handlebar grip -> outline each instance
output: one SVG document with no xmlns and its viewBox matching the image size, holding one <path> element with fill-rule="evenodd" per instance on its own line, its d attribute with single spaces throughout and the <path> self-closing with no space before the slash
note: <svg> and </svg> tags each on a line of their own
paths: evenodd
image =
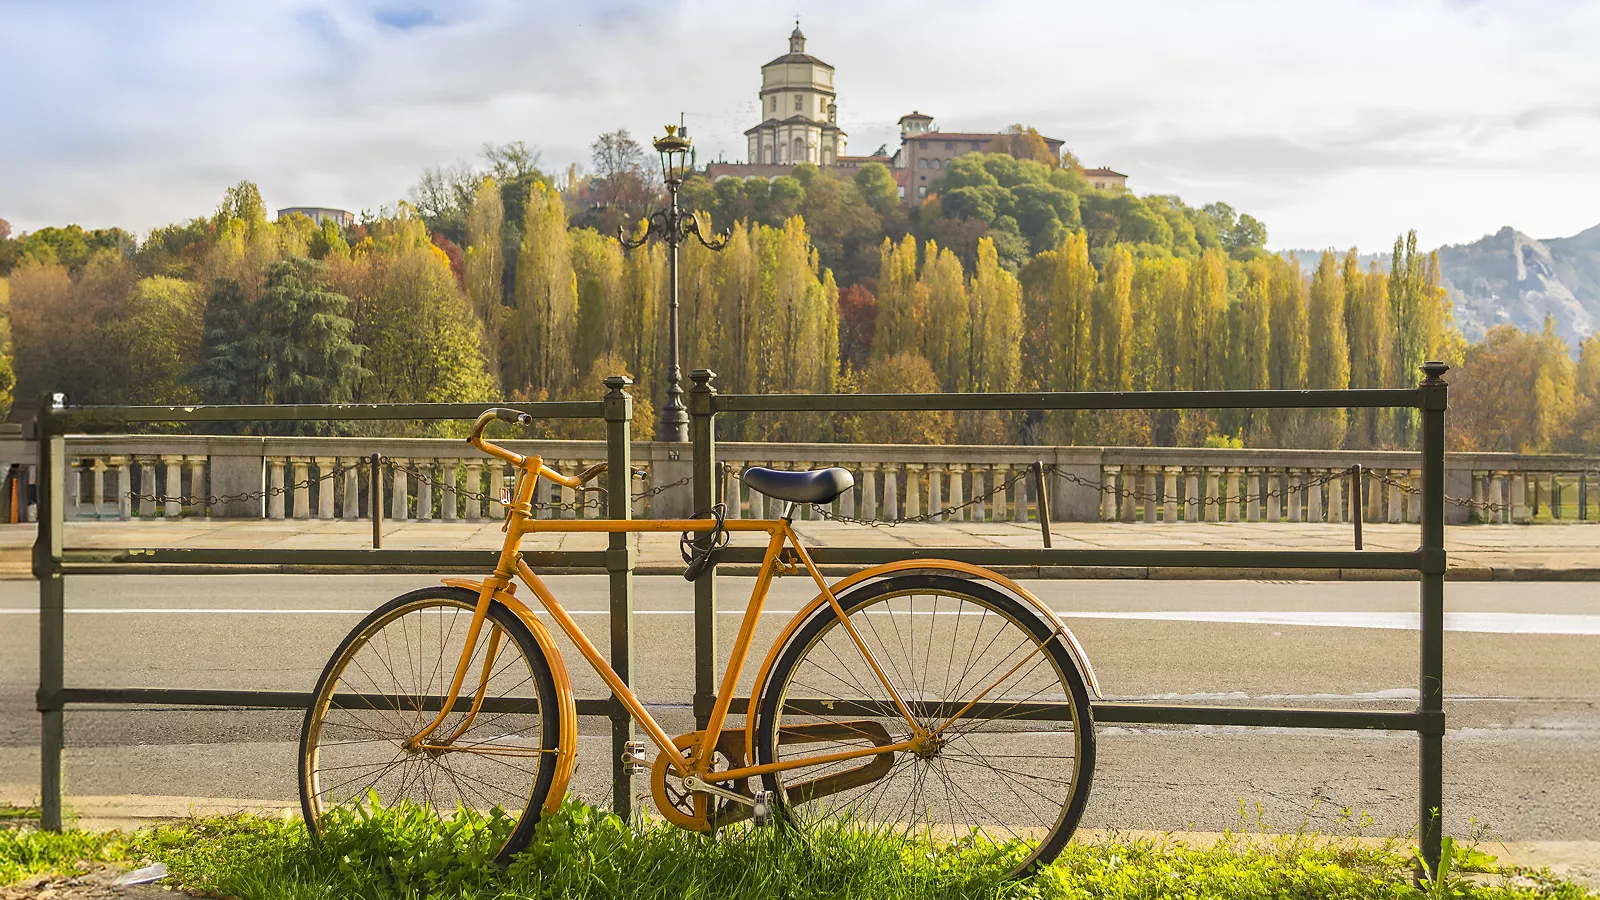
<svg viewBox="0 0 1600 900">
<path fill-rule="evenodd" d="M 491 410 L 497 420 L 513 424 L 528 426 L 532 425 L 533 418 L 530 414 L 507 408 L 495 408 Z"/>
</svg>

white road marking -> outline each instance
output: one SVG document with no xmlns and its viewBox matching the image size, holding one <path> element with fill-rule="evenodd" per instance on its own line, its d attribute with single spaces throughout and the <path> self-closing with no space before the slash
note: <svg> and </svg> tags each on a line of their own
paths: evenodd
<svg viewBox="0 0 1600 900">
<path fill-rule="evenodd" d="M 1133 611 L 1059 611 L 1062 619 L 1096 619 L 1254 625 L 1354 628 L 1416 631 L 1420 626 L 1420 614 L 1410 612 L 1147 610 Z M 1445 631 L 1502 634 L 1600 636 L 1600 615 L 1491 612 L 1458 612 L 1445 614 Z M 70 615 L 366 615 L 371 609 L 332 608 L 142 607 L 76 607 L 65 610 Z M 634 610 L 639 616 L 692 616 L 692 609 Z M 37 607 L 0 608 L 0 614 L 37 615 Z M 573 616 L 609 616 L 607 610 L 567 610 Z M 949 610 L 931 613 L 923 609 L 913 615 L 976 615 Z M 766 616 L 794 615 L 799 610 L 765 609 Z M 719 610 L 720 615 L 743 616 L 744 610 Z M 906 611 L 884 612 L 878 614 L 906 615 Z"/>
</svg>

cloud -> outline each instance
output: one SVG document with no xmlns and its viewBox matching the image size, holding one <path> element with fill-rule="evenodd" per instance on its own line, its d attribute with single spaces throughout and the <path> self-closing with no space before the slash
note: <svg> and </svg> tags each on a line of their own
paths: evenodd
<svg viewBox="0 0 1600 900">
<path fill-rule="evenodd" d="M 1103 3 L 1008 0 L 982 5 L 934 2 L 862 4 L 825 0 L 801 5 L 809 51 L 837 66 L 841 123 L 856 153 L 897 142 L 896 118 L 913 108 L 933 114 L 946 129 L 996 129 L 1023 121 L 1064 140 L 1089 164 L 1118 167 L 1139 192 L 1178 193 L 1193 204 L 1222 199 L 1267 220 L 1275 244 L 1384 246 L 1398 229 L 1418 227 L 1427 243 L 1468 240 L 1507 223 L 1546 235 L 1591 225 L 1600 201 L 1600 65 L 1589 50 L 1600 42 L 1600 6 L 1548 2 L 1263 4 L 1241 0 Z M 761 0 L 561 3 L 502 0 L 307 0 L 238 4 L 182 0 L 53 4 L 0 0 L 0 53 L 11 89 L 0 93 L 0 214 L 22 229 L 67 222 L 144 229 L 206 213 L 233 181 L 255 179 L 271 205 L 315 203 L 361 209 L 394 202 L 426 167 L 473 157 L 484 143 L 520 139 L 538 147 L 551 168 L 586 162 L 593 135 L 621 126 L 644 138 L 685 112 L 702 159 L 744 157 L 743 131 L 757 121 L 758 66 L 784 51 L 794 7 Z"/>
</svg>

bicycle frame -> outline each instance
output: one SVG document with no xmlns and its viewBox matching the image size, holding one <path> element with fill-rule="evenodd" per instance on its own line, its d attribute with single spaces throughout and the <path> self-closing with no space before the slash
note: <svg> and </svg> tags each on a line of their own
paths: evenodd
<svg viewBox="0 0 1600 900">
<path fill-rule="evenodd" d="M 464 721 L 450 735 L 435 743 L 428 740 L 445 720 L 462 692 L 490 605 L 498 601 L 514 611 L 540 636 L 545 630 L 530 607 L 515 596 L 512 576 L 522 581 L 662 753 L 680 776 L 696 774 L 711 782 L 732 781 L 795 768 L 910 749 L 915 740 L 715 772 L 709 771 L 772 580 L 780 572 L 799 568 L 783 561 L 783 549 L 790 548 L 830 605 L 899 712 L 918 738 L 930 732 L 918 723 L 848 617 L 787 519 L 726 521 L 723 528 L 731 532 L 763 532 L 769 536 L 766 551 L 706 728 L 687 761 L 666 733 L 545 584 L 520 557 L 520 542 L 525 535 L 550 532 L 575 533 L 705 532 L 712 526 L 708 519 L 599 520 L 539 520 L 531 517 L 532 497 L 539 477 L 577 489 L 582 482 L 545 468 L 538 456 L 515 459 L 520 473 L 510 508 L 500 560 L 493 575 L 482 583 L 452 578 L 446 583 L 477 588 L 480 596 L 450 688 L 436 718 L 406 743 L 411 747 L 474 753 L 499 753 L 500 749 L 450 747 L 451 740 L 470 726 L 481 704 L 486 681 L 480 678 Z M 497 629 L 493 632 L 483 665 L 489 673 L 500 643 Z"/>
<path fill-rule="evenodd" d="M 491 604 L 501 602 L 524 620 L 551 663 L 562 711 L 556 778 L 545 806 L 547 813 L 559 807 L 576 758 L 575 703 L 564 663 L 552 637 L 530 607 L 515 596 L 515 579 L 521 580 L 681 777 L 695 776 L 712 785 L 798 768 L 917 749 L 970 711 L 1006 674 L 932 729 L 916 720 L 838 601 L 838 592 L 867 579 L 913 568 L 938 568 L 999 584 L 1026 600 L 1051 624 L 1078 665 L 1095 697 L 1101 693 L 1079 642 L 1048 607 L 1015 582 L 981 567 L 949 560 L 906 560 L 865 569 L 830 587 L 787 519 L 723 521 L 724 531 L 768 534 L 766 550 L 707 724 L 687 759 L 535 572 L 521 559 L 520 544 L 525 535 L 543 533 L 658 533 L 707 532 L 716 526 L 709 519 L 619 519 L 537 520 L 532 516 L 532 501 L 539 478 L 577 490 L 604 468 L 600 466 L 574 478 L 547 468 L 539 456 L 523 456 L 482 439 L 481 430 L 494 413 L 481 416 L 468 442 L 488 454 L 511 463 L 519 473 L 508 504 L 505 538 L 494 574 L 482 581 L 446 579 L 446 584 L 478 590 L 479 598 L 449 690 L 435 719 L 406 742 L 408 749 L 494 754 L 507 751 L 497 748 L 451 746 L 454 739 L 469 728 L 481 707 L 489 673 L 502 641 L 498 626 L 491 631 L 483 670 L 464 721 L 440 741 L 429 741 L 459 700 Z M 908 740 L 787 760 L 710 772 L 773 577 L 797 573 L 802 566 L 818 588 L 820 594 L 794 617 L 772 647 L 756 677 L 752 697 L 759 696 L 777 653 L 795 630 L 824 604 L 830 607 L 912 732 Z M 745 722 L 745 760 L 753 759 L 754 714 Z M 784 558 L 784 550 L 792 550 L 798 565 Z M 1012 671 L 1046 646 L 1042 643 Z"/>
</svg>

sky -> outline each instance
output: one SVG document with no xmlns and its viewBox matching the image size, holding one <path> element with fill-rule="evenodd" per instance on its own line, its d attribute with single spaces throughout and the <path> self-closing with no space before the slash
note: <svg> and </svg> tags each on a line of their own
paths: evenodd
<svg viewBox="0 0 1600 900">
<path fill-rule="evenodd" d="M 797 13 L 812 54 L 835 66 L 840 123 L 855 154 L 898 143 L 896 119 L 916 108 L 950 131 L 997 130 L 1018 121 L 1064 141 L 1085 163 L 1124 171 L 1134 192 L 1176 194 L 1194 206 L 1221 200 L 1266 222 L 1271 247 L 1383 249 L 1412 227 L 1424 246 L 1470 241 L 1508 224 L 1536 237 L 1568 236 L 1600 221 L 1600 2 L 1180 1 L 790 2 L 681 0 L 550 2 L 495 0 L 106 0 L 0 0 L 0 215 L 21 232 L 48 225 L 120 226 L 139 232 L 212 212 L 230 183 L 257 182 L 269 207 L 310 204 L 368 211 L 395 204 L 427 167 L 473 160 L 485 143 L 521 140 L 538 149 L 546 170 L 587 163 L 593 137 L 622 126 L 644 143 L 683 112 L 701 159 L 744 159 L 744 130 L 758 123 L 759 66 L 784 52 Z"/>
</svg>

